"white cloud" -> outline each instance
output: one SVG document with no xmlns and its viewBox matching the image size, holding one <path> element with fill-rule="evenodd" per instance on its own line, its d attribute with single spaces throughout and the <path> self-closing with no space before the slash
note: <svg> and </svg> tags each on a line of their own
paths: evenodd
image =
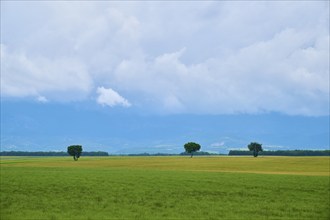
<svg viewBox="0 0 330 220">
<path fill-rule="evenodd" d="M 103 87 L 98 87 L 97 90 L 98 95 L 97 102 L 98 103 L 102 105 L 107 105 L 111 107 L 113 107 L 117 105 L 125 107 L 130 107 L 131 105 L 126 99 L 121 96 L 115 91 L 110 88 L 107 89 Z"/>
<path fill-rule="evenodd" d="M 1 41 L 1 95 L 12 97 L 28 97 L 45 96 L 49 100 L 84 100 L 92 95 L 94 88 L 110 87 L 122 91 L 136 106 L 149 111 L 168 113 L 256 113 L 273 111 L 289 114 L 312 115 L 329 115 L 329 2 L 248 2 L 192 2 L 188 3 L 174 2 L 53 2 L 42 3 L 5 2 L 1 10 L 2 37 Z M 38 15 L 43 15 L 42 21 Z M 18 9 L 20 16 L 16 16 Z"/>
<path fill-rule="evenodd" d="M 43 103 L 47 103 L 48 101 L 49 100 L 45 97 L 43 96 L 38 96 L 37 99 L 37 101 Z"/>
</svg>

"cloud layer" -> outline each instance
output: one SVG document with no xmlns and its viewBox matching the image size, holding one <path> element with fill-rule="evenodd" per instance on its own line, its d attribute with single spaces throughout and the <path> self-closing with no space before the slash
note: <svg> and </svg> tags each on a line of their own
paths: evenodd
<svg viewBox="0 0 330 220">
<path fill-rule="evenodd" d="M 133 107 L 155 112 L 168 113 L 194 113 L 209 114 L 256 113 L 273 111 L 288 114 L 311 115 L 329 115 L 329 2 L 318 2 L 122 2 L 3 2 L 1 9 L 1 95 L 7 97 L 33 98 L 40 101 L 60 101 L 87 100 L 97 95 L 96 102 L 103 105 Z"/>
</svg>

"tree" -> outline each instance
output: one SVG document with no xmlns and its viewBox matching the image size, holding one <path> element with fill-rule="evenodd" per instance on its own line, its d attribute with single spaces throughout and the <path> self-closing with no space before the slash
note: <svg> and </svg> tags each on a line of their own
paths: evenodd
<svg viewBox="0 0 330 220">
<path fill-rule="evenodd" d="M 191 154 L 191 158 L 193 157 L 193 153 L 200 150 L 201 146 L 198 144 L 193 142 L 189 142 L 185 144 L 184 147 L 186 152 L 190 154 Z"/>
<path fill-rule="evenodd" d="M 69 155 L 73 156 L 73 158 L 76 162 L 80 156 L 82 152 L 82 146 L 80 145 L 70 145 L 72 146 L 68 146 L 67 151 Z"/>
<path fill-rule="evenodd" d="M 256 157 L 258 156 L 258 152 L 261 151 L 263 151 L 262 146 L 263 145 L 256 142 L 252 142 L 248 145 L 248 149 L 251 151 L 253 151 L 253 156 Z"/>
</svg>

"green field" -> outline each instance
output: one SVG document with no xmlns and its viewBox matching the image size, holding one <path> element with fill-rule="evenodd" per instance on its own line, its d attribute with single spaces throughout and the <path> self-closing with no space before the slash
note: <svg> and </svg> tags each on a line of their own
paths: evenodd
<svg viewBox="0 0 330 220">
<path fill-rule="evenodd" d="M 330 173 L 330 157 L 194 157 L 82 157 L 76 162 L 70 157 L 1 157 L 1 216 L 1 220 L 12 219 L 190 219 L 330 219 Z"/>
</svg>

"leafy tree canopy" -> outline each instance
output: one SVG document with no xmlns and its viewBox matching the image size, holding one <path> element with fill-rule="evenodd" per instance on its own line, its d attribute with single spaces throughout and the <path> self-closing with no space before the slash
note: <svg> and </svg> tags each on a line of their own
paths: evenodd
<svg viewBox="0 0 330 220">
<path fill-rule="evenodd" d="M 253 151 L 254 158 L 255 157 L 257 157 L 259 152 L 259 151 L 263 151 L 262 146 L 263 145 L 256 142 L 252 142 L 248 145 L 248 149 L 251 151 Z"/>
<path fill-rule="evenodd" d="M 185 144 L 184 147 L 186 152 L 192 155 L 190 156 L 192 157 L 194 152 L 199 151 L 201 147 L 199 144 L 193 142 L 189 142 Z"/>
<path fill-rule="evenodd" d="M 69 145 L 67 151 L 69 155 L 73 156 L 73 158 L 76 162 L 80 156 L 82 152 L 82 146 L 80 145 L 71 145 L 70 147 Z"/>
</svg>

